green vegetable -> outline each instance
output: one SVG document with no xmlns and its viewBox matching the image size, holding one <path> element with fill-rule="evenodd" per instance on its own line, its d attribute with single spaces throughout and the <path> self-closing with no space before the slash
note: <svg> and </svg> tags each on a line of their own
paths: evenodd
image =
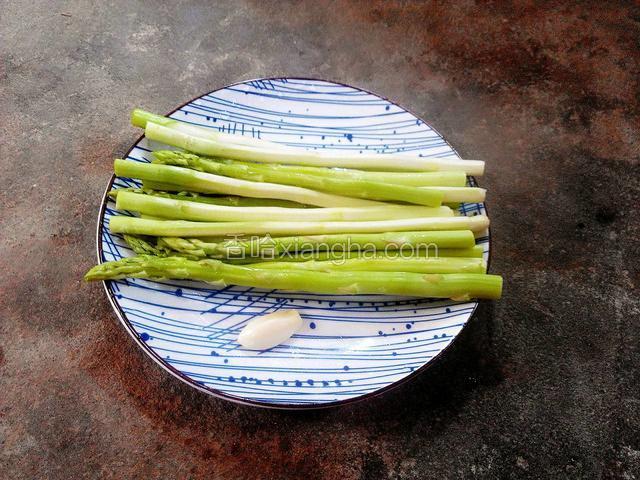
<svg viewBox="0 0 640 480">
<path fill-rule="evenodd" d="M 114 162 L 115 175 L 142 180 L 142 189 L 124 188 L 109 192 L 118 209 L 137 212 L 140 216 L 110 216 L 109 231 L 122 234 L 137 256 L 95 266 L 84 276 L 88 281 L 127 278 L 200 280 L 220 286 L 230 285 L 337 295 L 373 294 L 462 299 L 501 297 L 502 277 L 487 274 L 482 245 L 475 245 L 475 236 L 483 233 L 489 225 L 488 217 L 456 215 L 447 205 L 485 201 L 485 189 L 466 186 L 466 175 L 482 175 L 485 162 L 470 160 L 425 158 L 404 154 L 360 154 L 311 151 L 239 135 L 232 135 L 136 109 L 132 112 L 131 123 L 145 129 L 146 138 L 183 149 L 156 151 L 152 163 L 118 160 Z"/>
<path fill-rule="evenodd" d="M 229 239 L 216 242 L 209 242 L 194 238 L 159 237 L 158 244 L 177 252 L 193 254 L 203 257 L 257 256 L 267 254 L 276 256 L 304 251 L 317 251 L 328 250 L 334 252 L 346 250 L 413 250 L 430 249 L 432 254 L 437 249 L 445 248 L 466 250 L 474 247 L 474 234 L 466 229 L 456 231 L 394 232 L 357 234 L 347 233 L 343 234 L 279 237 L 261 237 L 249 239 Z"/>
<path fill-rule="evenodd" d="M 412 218 L 438 216 L 453 216 L 452 210 L 447 207 L 440 207 L 436 208 L 398 205 L 386 205 L 367 207 L 321 208 L 312 210 L 304 209 L 273 207 L 234 207 L 208 204 L 147 195 L 130 192 L 123 192 L 117 196 L 116 208 L 120 210 L 136 211 L 141 213 L 170 219 L 219 222 L 236 221 L 261 221 L 266 218 L 272 221 L 303 221 L 308 219 L 313 222 L 330 221 L 350 221 L 385 220 L 397 218 Z"/>
<path fill-rule="evenodd" d="M 250 167 L 253 172 L 260 175 L 277 173 L 284 174 L 300 174 L 326 178 L 387 183 L 391 183 L 400 185 L 421 187 L 426 186 L 441 186 L 464 187 L 466 183 L 466 175 L 461 171 L 417 172 L 406 173 L 402 172 L 379 172 L 337 168 L 298 166 L 298 165 L 267 164 L 252 162 L 246 162 L 227 159 L 198 157 L 202 159 L 237 167 L 246 168 Z M 195 155 L 184 152 L 162 150 L 153 152 L 155 158 L 154 162 L 172 164 L 173 159 L 182 156 Z"/>
<path fill-rule="evenodd" d="M 403 258 L 400 251 L 395 255 L 388 254 L 384 257 L 371 256 L 365 255 L 361 258 L 339 259 L 325 261 L 285 262 L 274 261 L 248 264 L 247 267 L 269 269 L 288 269 L 318 271 L 353 271 L 435 273 L 445 274 L 452 273 L 486 273 L 486 263 L 480 258 L 413 257 Z"/>
<path fill-rule="evenodd" d="M 142 187 L 143 193 L 156 195 L 159 193 L 171 195 L 180 195 L 190 197 L 198 197 L 202 199 L 203 203 L 208 203 L 232 206 L 273 206 L 303 208 L 315 208 L 318 206 L 304 204 L 287 200 L 264 198 L 243 197 L 235 195 L 221 195 L 196 192 L 187 190 L 182 186 L 166 183 L 155 182 L 147 180 L 142 180 Z M 214 202 L 207 199 L 219 199 Z"/>
<path fill-rule="evenodd" d="M 124 216 L 115 216 L 110 219 L 109 227 L 112 233 L 120 233 L 157 236 L 184 237 L 206 237 L 210 236 L 267 234 L 276 236 L 328 234 L 341 233 L 374 233 L 396 231 L 437 230 L 470 230 L 474 232 L 480 232 L 487 228 L 489 224 L 488 218 L 484 214 L 471 217 L 464 216 L 415 218 L 392 220 L 369 221 L 357 222 L 307 222 L 270 221 L 254 222 L 196 222 L 177 220 L 155 220 Z"/>
<path fill-rule="evenodd" d="M 385 201 L 398 201 L 435 207 L 441 204 L 446 192 L 446 187 L 420 187 L 406 186 L 383 182 L 335 178 L 305 174 L 266 168 L 256 168 L 248 163 L 242 164 L 217 161 L 192 154 L 172 151 L 159 151 L 154 153 L 154 163 L 184 167 L 203 172 L 258 182 L 266 182 L 297 186 L 345 196 Z M 454 187 L 460 189 L 465 187 Z"/>
<path fill-rule="evenodd" d="M 142 128 L 146 127 L 147 122 L 153 122 L 185 133 L 194 135 L 216 141 L 224 141 L 241 145 L 248 145 L 258 147 L 274 149 L 290 149 L 290 147 L 263 140 L 241 135 L 235 135 L 218 132 L 215 129 L 191 124 L 158 115 L 139 109 L 133 109 L 131 116 L 131 121 L 132 125 Z"/>
<path fill-rule="evenodd" d="M 184 190 L 202 193 L 221 193 L 248 197 L 281 199 L 326 207 L 338 207 L 357 206 L 380 205 L 380 203 L 367 200 L 334 195 L 292 186 L 253 182 L 205 173 L 179 167 L 116 159 L 114 163 L 115 174 L 122 177 L 134 178 L 156 182 L 178 185 Z"/>
<path fill-rule="evenodd" d="M 470 175 L 482 175 L 484 168 L 484 161 L 432 158 L 423 158 L 415 155 L 397 154 L 344 154 L 296 149 L 271 149 L 229 142 L 223 139 L 213 139 L 170 127 L 147 121 L 144 134 L 148 139 L 157 141 L 195 153 L 208 156 L 228 158 L 236 160 L 314 166 L 352 168 L 370 170 L 405 171 L 463 171 Z"/>
<path fill-rule="evenodd" d="M 468 238 L 473 242 L 473 234 L 468 231 L 454 231 L 450 232 L 400 232 L 392 233 L 349 236 L 339 235 L 300 237 L 284 237 L 276 238 L 264 237 L 254 240 L 221 240 L 217 242 L 205 242 L 198 239 L 189 239 L 170 237 L 141 237 L 130 235 L 123 235 L 126 241 L 136 254 L 152 254 L 160 256 L 183 256 L 194 259 L 215 258 L 228 262 L 252 263 L 268 261 L 281 262 L 298 262 L 314 260 L 341 260 L 355 258 L 400 258 L 418 257 L 422 258 L 457 257 L 482 258 L 484 249 L 479 245 L 468 248 L 439 248 L 438 243 L 462 244 L 466 235 L 462 235 L 457 239 L 455 234 L 469 234 Z M 363 246 L 365 250 L 341 250 Z M 438 240 L 436 234 L 447 234 Z"/>
<path fill-rule="evenodd" d="M 340 261 L 348 259 L 354 259 L 389 258 L 394 259 L 399 257 L 404 258 L 447 258 L 451 257 L 460 258 L 482 258 L 483 254 L 483 250 L 480 246 L 466 249 L 448 249 L 442 248 L 438 249 L 432 248 L 422 249 L 411 251 L 405 250 L 401 251 L 391 249 L 372 252 L 368 250 L 362 251 L 307 251 L 296 253 L 283 255 L 274 257 L 265 253 L 262 257 L 258 256 L 239 258 L 234 257 L 218 258 L 219 260 L 230 263 L 247 264 L 252 263 L 275 262 L 303 262 L 315 260 L 316 261 Z M 208 257 L 200 257 L 183 254 L 178 254 L 178 256 L 184 256 L 194 259 L 200 259 Z M 177 255 L 169 253 L 163 256 L 170 256 Z"/>
<path fill-rule="evenodd" d="M 272 270 L 233 265 L 210 259 L 195 261 L 180 257 L 160 257 L 143 255 L 97 265 L 87 272 L 85 279 L 89 281 L 129 278 L 162 279 L 181 279 L 205 281 L 219 286 L 234 285 L 261 288 L 300 291 L 322 294 L 350 295 L 355 294 L 377 294 L 445 298 L 451 298 L 455 300 L 466 300 L 472 298 L 500 298 L 502 288 L 502 280 L 501 276 L 482 274 L 424 274 L 401 272 L 364 272 L 342 271 L 338 274 L 304 270 L 284 269 Z"/>
<path fill-rule="evenodd" d="M 285 200 L 271 199 L 261 199 L 248 197 L 230 196 L 203 195 L 194 192 L 182 191 L 178 193 L 169 193 L 164 191 L 147 188 L 120 188 L 112 190 L 108 193 L 111 198 L 117 200 L 118 193 L 125 192 L 130 192 L 148 195 L 156 197 L 195 202 L 214 205 L 219 205 L 233 207 L 272 207 L 295 208 L 313 208 L 306 205 Z"/>
<path fill-rule="evenodd" d="M 274 257 L 269 255 L 252 257 L 238 258 L 234 257 L 228 258 L 216 258 L 226 263 L 246 265 L 255 263 L 276 262 L 281 263 L 286 262 L 290 263 L 297 262 L 320 261 L 343 261 L 348 259 L 397 258 L 401 253 L 397 250 L 390 250 L 385 253 L 384 251 L 377 251 L 373 253 L 369 251 L 340 251 L 332 252 L 328 251 L 312 252 L 304 252 Z M 447 258 L 451 257 L 460 258 L 482 258 L 482 249 L 471 248 L 473 249 L 439 249 L 437 253 L 432 249 L 424 250 L 419 250 L 411 253 L 404 251 L 402 253 L 402 258 Z M 196 260 L 209 257 L 199 257 L 186 254 L 172 254 L 168 253 L 160 256 L 182 256 Z M 152 253 L 140 251 L 141 254 Z"/>
</svg>

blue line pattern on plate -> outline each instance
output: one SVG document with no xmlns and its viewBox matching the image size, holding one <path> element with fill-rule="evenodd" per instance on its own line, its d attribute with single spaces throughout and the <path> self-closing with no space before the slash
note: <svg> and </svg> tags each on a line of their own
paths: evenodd
<svg viewBox="0 0 640 480">
<path fill-rule="evenodd" d="M 159 361 L 187 380 L 214 393 L 237 399 L 271 405 L 320 405 L 369 394 L 397 382 L 426 364 L 451 342 L 470 318 L 477 303 L 380 296 L 334 296 L 264 290 L 235 286 L 220 288 L 202 283 L 186 281 L 153 281 L 129 279 L 106 283 L 110 294 L 139 339 L 147 345 Z M 440 135 L 415 116 L 389 101 L 362 90 L 319 80 L 287 79 L 266 79 L 246 82 L 206 94 L 172 113 L 172 118 L 232 134 L 249 136 L 307 149 L 377 153 L 411 153 L 425 157 L 459 157 Z M 305 321 L 303 329 L 285 343 L 262 353 L 240 349 L 235 338 L 251 318 L 282 309 L 297 309 Z M 121 236 L 109 233 L 108 224 L 112 215 L 131 213 L 116 211 L 114 202 L 108 199 L 101 228 L 102 262 L 133 255 Z M 148 163 L 151 149 L 162 147 L 143 138 L 130 152 L 129 159 Z M 473 215 L 485 213 L 484 204 L 462 204 L 460 214 Z M 113 188 L 135 187 L 140 184 L 132 179 L 116 178 Z M 476 241 L 483 246 L 486 259 L 489 251 L 488 235 L 483 235 Z"/>
</svg>

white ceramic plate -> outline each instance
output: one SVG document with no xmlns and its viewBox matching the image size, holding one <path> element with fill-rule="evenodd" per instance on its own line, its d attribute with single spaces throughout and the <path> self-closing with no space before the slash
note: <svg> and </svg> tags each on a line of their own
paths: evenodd
<svg viewBox="0 0 640 480">
<path fill-rule="evenodd" d="M 218 290 L 202 282 L 123 280 L 105 282 L 105 287 L 116 313 L 127 330 L 153 359 L 176 377 L 205 392 L 237 402 L 276 408 L 309 408 L 329 406 L 377 394 L 417 374 L 445 349 L 459 333 L 475 311 L 477 303 L 376 296 L 333 296 L 263 290 L 233 286 Z M 459 157 L 450 145 L 430 126 L 405 109 L 382 97 L 358 88 L 327 81 L 297 78 L 273 78 L 254 80 L 228 86 L 197 98 L 176 109 L 170 116 L 179 120 L 238 135 L 247 135 L 307 149 L 385 153 L 404 152 L 429 157 Z M 240 349 L 235 339 L 245 323 L 255 316 L 275 311 L 281 308 L 298 309 L 305 322 L 304 328 L 285 343 L 265 352 L 253 352 Z M 120 236 L 109 234 L 108 221 L 116 212 L 114 203 L 105 196 L 98 224 L 98 254 L 100 263 L 133 254 Z M 149 161 L 150 144 L 142 137 L 126 155 L 130 160 Z M 114 177 L 106 190 L 138 185 L 130 179 Z M 464 204 L 462 214 L 484 214 L 484 204 Z M 478 239 L 488 257 L 488 235 Z"/>
</svg>

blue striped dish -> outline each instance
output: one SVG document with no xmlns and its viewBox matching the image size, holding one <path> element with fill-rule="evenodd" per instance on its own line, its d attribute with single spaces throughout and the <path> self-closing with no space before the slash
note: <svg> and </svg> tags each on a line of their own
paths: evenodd
<svg viewBox="0 0 640 480">
<path fill-rule="evenodd" d="M 172 374 L 202 391 L 237 402 L 276 408 L 308 408 L 330 406 L 379 393 L 414 375 L 431 362 L 456 337 L 475 311 L 478 303 L 378 296 L 333 296 L 263 290 L 233 286 L 217 290 L 202 282 L 123 280 L 105 282 L 105 288 L 116 313 L 127 330 L 153 359 Z M 206 94 L 182 106 L 171 114 L 172 118 L 229 133 L 252 136 L 302 148 L 379 153 L 407 152 L 426 157 L 459 157 L 449 144 L 426 123 L 398 105 L 367 91 L 338 83 L 300 78 L 270 78 L 235 84 Z M 250 318 L 281 309 L 298 309 L 304 320 L 304 328 L 285 343 L 263 353 L 241 350 L 235 338 Z M 98 225 L 98 253 L 100 263 L 133 255 L 120 236 L 109 234 L 108 223 L 115 211 L 115 205 L 105 194 Z M 143 162 L 149 161 L 151 148 L 158 148 L 142 137 L 127 154 L 127 158 Z M 137 186 L 136 181 L 115 176 L 107 189 Z M 484 204 L 465 204 L 461 208 L 463 214 L 485 213 Z M 478 239 L 488 257 L 488 234 Z"/>
</svg>

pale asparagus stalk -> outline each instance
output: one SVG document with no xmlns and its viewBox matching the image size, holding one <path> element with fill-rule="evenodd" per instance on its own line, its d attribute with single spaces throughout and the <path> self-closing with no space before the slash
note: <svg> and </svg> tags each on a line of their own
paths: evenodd
<svg viewBox="0 0 640 480">
<path fill-rule="evenodd" d="M 251 169 L 252 173 L 264 175 L 266 173 L 298 174 L 311 175 L 317 177 L 388 183 L 409 186 L 423 187 L 428 186 L 440 186 L 465 187 L 467 177 L 463 171 L 409 172 L 383 172 L 356 170 L 340 168 L 314 167 L 295 165 L 270 164 L 214 158 L 202 157 L 201 158 L 231 166 L 247 169 Z M 175 159 L 184 155 L 192 155 L 174 151 L 163 150 L 152 153 L 158 161 L 163 161 L 170 165 L 170 159 Z"/>
<path fill-rule="evenodd" d="M 212 128 L 190 124 L 185 122 L 158 115 L 139 109 L 133 109 L 131 116 L 131 124 L 144 129 L 148 121 L 189 134 L 217 141 L 224 141 L 241 145 L 248 145 L 262 148 L 291 150 L 294 148 L 265 140 L 239 135 L 235 135 L 219 132 Z"/>
<path fill-rule="evenodd" d="M 227 263 L 238 264 L 242 265 L 260 262 L 302 262 L 314 260 L 315 261 L 341 261 L 346 259 L 359 258 L 398 258 L 401 254 L 403 258 L 446 258 L 451 257 L 482 258 L 483 252 L 481 246 L 464 249 L 425 249 L 416 251 L 410 254 L 405 251 L 394 250 L 370 252 L 368 251 L 340 251 L 332 252 L 328 251 L 310 252 L 303 252 L 276 257 L 268 256 L 260 256 L 241 258 L 232 257 L 216 258 Z M 178 256 L 183 256 L 194 259 L 211 258 L 215 258 L 184 254 L 178 254 Z M 162 254 L 159 256 L 174 256 L 167 252 L 166 254 Z M 135 253 L 152 253 L 141 251 Z"/>
<path fill-rule="evenodd" d="M 118 195 L 123 192 L 130 192 L 171 199 L 232 207 L 271 207 L 294 208 L 316 208 L 302 204 L 285 200 L 271 199 L 261 199 L 248 197 L 217 195 L 205 195 L 194 192 L 182 191 L 178 189 L 179 193 L 175 193 L 143 187 L 144 188 L 122 188 L 114 189 L 108 192 L 109 197 L 116 200 Z"/>
<path fill-rule="evenodd" d="M 447 207 L 439 207 L 435 208 L 398 205 L 386 205 L 367 207 L 351 207 L 304 209 L 273 207 L 232 207 L 159 197 L 129 192 L 122 192 L 117 197 L 116 208 L 120 210 L 127 210 L 169 219 L 216 222 L 243 221 L 254 221 L 258 222 L 267 219 L 271 221 L 303 221 L 307 220 L 315 222 L 340 221 L 363 221 L 426 217 L 448 217 L 453 216 L 453 211 Z"/>
<path fill-rule="evenodd" d="M 202 193 L 219 193 L 259 198 L 283 199 L 301 203 L 326 207 L 348 207 L 379 205 L 382 203 L 369 200 L 346 197 L 324 193 L 298 187 L 267 183 L 253 182 L 200 172 L 185 168 L 126 160 L 116 159 L 114 163 L 115 174 L 122 177 L 134 178 L 178 185 L 186 190 Z"/>
<path fill-rule="evenodd" d="M 471 217 L 464 216 L 444 217 L 414 218 L 393 220 L 353 222 L 276 222 L 269 221 L 255 222 L 196 222 L 177 220 L 167 220 L 163 221 L 124 216 L 115 216 L 110 218 L 110 229 L 112 233 L 121 233 L 156 236 L 191 237 L 202 237 L 232 235 L 253 235 L 257 234 L 282 235 L 306 235 L 340 233 L 369 233 L 399 231 L 432 230 L 470 230 L 476 233 L 484 231 L 489 226 L 489 220 L 484 214 Z"/>
<path fill-rule="evenodd" d="M 384 201 L 404 202 L 430 206 L 440 206 L 444 194 L 441 190 L 431 187 L 417 187 L 394 184 L 387 182 L 375 182 L 356 179 L 311 175 L 274 169 L 256 168 L 250 165 L 221 162 L 189 153 L 169 151 L 159 151 L 154 153 L 153 164 L 164 164 L 188 168 L 212 174 L 259 182 L 267 182 L 301 187 L 345 196 Z"/>
<path fill-rule="evenodd" d="M 346 259 L 365 258 L 369 259 L 374 258 L 446 258 L 450 257 L 483 258 L 483 248 L 479 245 L 471 248 L 453 249 L 442 248 L 434 249 L 430 248 L 417 250 L 412 252 L 396 250 L 377 251 L 373 252 L 367 251 L 333 251 L 303 252 L 283 255 L 278 257 L 274 257 L 266 255 L 262 257 L 261 256 L 240 258 L 231 257 L 220 258 L 222 261 L 236 264 L 240 264 L 272 262 L 302 262 L 314 260 L 317 261 L 341 261 Z M 192 256 L 184 254 L 189 258 L 199 259 L 212 257 L 204 257 Z M 142 251 L 138 253 L 151 253 Z M 160 256 L 171 256 L 170 254 Z"/>
<path fill-rule="evenodd" d="M 194 153 L 210 156 L 266 163 L 279 163 L 299 165 L 350 168 L 369 170 L 410 171 L 463 171 L 469 175 L 482 175 L 484 170 L 484 162 L 476 160 L 462 160 L 454 158 L 425 158 L 413 155 L 399 154 L 340 154 L 336 153 L 302 150 L 298 151 L 280 150 L 271 150 L 213 140 L 195 136 L 148 121 L 145 130 L 145 134 L 147 138 L 187 150 Z"/>
<path fill-rule="evenodd" d="M 306 251 L 367 251 L 376 250 L 380 251 L 399 250 L 416 252 L 426 250 L 433 255 L 438 255 L 440 250 L 446 249 L 457 250 L 467 250 L 473 248 L 475 241 L 473 232 L 466 230 L 455 230 L 453 231 L 415 231 L 372 233 L 351 233 L 320 235 L 277 237 L 262 237 L 208 240 L 195 238 L 167 237 L 158 237 L 157 242 L 159 247 L 172 251 L 204 257 L 219 257 L 240 256 L 244 257 L 265 255 L 280 256 Z M 459 256 L 482 256 L 482 248 L 479 254 L 467 255 L 460 254 Z"/>
<path fill-rule="evenodd" d="M 294 262 L 314 260 L 342 260 L 350 258 L 401 258 L 418 257 L 423 258 L 458 257 L 483 258 L 483 247 L 479 245 L 468 248 L 440 248 L 438 244 L 462 245 L 469 243 L 456 238 L 457 234 L 470 234 L 466 237 L 473 242 L 473 235 L 467 231 L 451 231 L 449 232 L 399 232 L 400 237 L 405 233 L 412 235 L 401 238 L 394 237 L 394 232 L 383 234 L 367 234 L 350 236 L 342 235 L 335 235 L 300 237 L 261 238 L 246 240 L 224 240 L 217 243 L 204 242 L 198 239 L 188 239 L 173 237 L 151 237 L 147 240 L 133 235 L 124 235 L 125 240 L 135 253 L 162 256 L 184 256 L 195 259 L 215 258 L 233 262 L 249 263 L 269 261 L 284 262 Z M 446 234 L 439 239 L 436 234 Z"/>
<path fill-rule="evenodd" d="M 486 273 L 486 263 L 480 258 L 414 257 L 403 258 L 399 256 L 395 257 L 388 255 L 384 257 L 369 256 L 364 255 L 363 258 L 339 259 L 325 261 L 287 262 L 263 262 L 247 264 L 248 267 L 268 269 L 288 269 L 333 272 L 352 271 L 393 272 L 436 273 L 442 274 L 455 273 Z"/>
</svg>

